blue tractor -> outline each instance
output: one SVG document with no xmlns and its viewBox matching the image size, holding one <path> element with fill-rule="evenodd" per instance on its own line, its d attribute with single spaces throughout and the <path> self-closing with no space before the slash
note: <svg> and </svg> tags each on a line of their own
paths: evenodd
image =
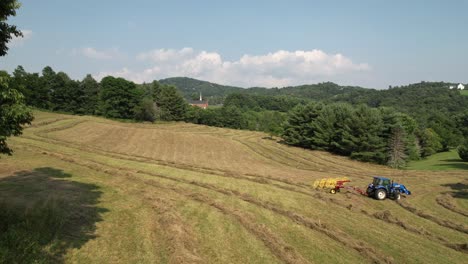
<svg viewBox="0 0 468 264">
<path fill-rule="evenodd" d="M 405 186 L 401 184 L 395 183 L 391 180 L 387 178 L 381 177 L 374 177 L 373 182 L 369 184 L 366 192 L 369 197 L 373 197 L 378 200 L 384 200 L 385 198 L 389 198 L 395 200 L 399 200 L 401 197 L 401 193 L 408 194 L 406 195 L 411 195 L 411 193 Z"/>
</svg>

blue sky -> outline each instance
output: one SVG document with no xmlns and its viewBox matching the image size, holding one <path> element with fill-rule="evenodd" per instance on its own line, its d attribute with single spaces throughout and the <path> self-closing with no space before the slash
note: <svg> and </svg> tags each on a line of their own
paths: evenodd
<svg viewBox="0 0 468 264">
<path fill-rule="evenodd" d="M 332 81 L 345 85 L 357 85 L 376 88 L 426 81 L 468 82 L 468 1 L 363 1 L 152 1 L 22 0 L 23 6 L 9 22 L 18 26 L 26 33 L 24 39 L 15 39 L 7 56 L 0 58 L 0 68 L 10 72 L 20 64 L 29 72 L 39 72 L 46 65 L 67 73 L 74 79 L 82 79 L 88 72 L 99 79 L 106 75 L 120 76 L 139 82 L 176 76 L 187 76 L 225 84 L 237 85 L 245 87 L 255 86 L 278 87 L 308 83 Z"/>
</svg>

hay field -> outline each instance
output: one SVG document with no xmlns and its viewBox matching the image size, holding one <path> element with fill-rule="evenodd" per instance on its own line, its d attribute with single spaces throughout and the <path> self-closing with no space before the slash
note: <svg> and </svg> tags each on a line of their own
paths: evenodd
<svg viewBox="0 0 468 264">
<path fill-rule="evenodd" d="M 323 152 L 305 150 L 283 145 L 261 133 L 217 128 L 181 123 L 159 124 L 129 124 L 92 117 L 84 117 L 36 112 L 36 119 L 22 136 L 8 140 L 15 151 L 14 156 L 0 158 L 0 204 L 22 212 L 24 218 L 32 217 L 43 208 L 59 223 L 56 235 L 47 239 L 38 239 L 42 257 L 46 262 L 69 263 L 364 263 L 465 263 L 468 251 L 468 170 L 438 171 L 398 171 L 375 165 L 357 162 Z M 312 182 L 323 177 L 349 177 L 354 185 L 365 188 L 374 175 L 388 176 L 406 185 L 414 194 L 398 203 L 390 200 L 378 201 L 350 192 L 343 192 L 334 195 L 311 189 Z"/>
</svg>

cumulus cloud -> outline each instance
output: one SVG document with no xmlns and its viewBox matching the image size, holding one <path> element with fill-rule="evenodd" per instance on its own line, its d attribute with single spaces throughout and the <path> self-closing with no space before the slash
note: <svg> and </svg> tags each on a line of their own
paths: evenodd
<svg viewBox="0 0 468 264">
<path fill-rule="evenodd" d="M 100 60 L 105 60 L 114 59 L 119 57 L 122 55 L 117 48 L 115 48 L 104 50 L 98 50 L 94 48 L 90 47 L 84 47 L 84 48 L 72 50 L 72 54 L 75 55 L 82 55 L 88 58 Z"/>
<path fill-rule="evenodd" d="M 10 40 L 9 45 L 11 47 L 19 46 L 23 45 L 25 41 L 31 38 L 33 33 L 32 30 L 21 30 L 21 31 L 23 34 L 23 36 L 17 37 L 13 35 L 12 34 L 12 39 Z"/>
<path fill-rule="evenodd" d="M 102 72 L 95 75 L 98 79 L 108 75 L 118 76 L 137 82 L 150 82 L 156 79 L 178 76 L 185 76 L 223 84 L 237 85 L 245 87 L 254 86 L 277 87 L 326 81 L 346 82 L 347 76 L 367 73 L 372 69 L 367 63 L 355 63 L 349 58 L 341 54 L 329 54 L 321 50 L 297 51 L 287 51 L 283 50 L 261 55 L 244 55 L 235 61 L 224 60 L 220 54 L 215 52 L 200 51 L 196 52 L 191 48 L 184 48 L 179 50 L 171 49 L 159 49 L 141 53 L 136 56 L 137 61 L 147 62 L 152 66 L 139 71 L 126 68 L 112 72 Z"/>
</svg>

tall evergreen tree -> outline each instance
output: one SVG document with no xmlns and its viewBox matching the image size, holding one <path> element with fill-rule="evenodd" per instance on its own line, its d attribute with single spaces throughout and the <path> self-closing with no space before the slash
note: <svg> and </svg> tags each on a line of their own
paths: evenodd
<svg viewBox="0 0 468 264">
<path fill-rule="evenodd" d="M 353 115 L 353 109 L 351 105 L 347 104 L 339 103 L 341 104 L 332 104 L 325 107 L 330 107 L 335 117 L 335 121 L 333 131 L 333 136 L 329 150 L 333 152 L 338 154 L 347 156 L 351 154 L 353 150 L 350 143 L 351 141 L 351 129 L 349 125 Z"/>
<path fill-rule="evenodd" d="M 386 143 L 382 137 L 383 127 L 383 122 L 379 111 L 364 105 L 360 105 L 353 111 L 353 115 L 348 121 L 348 127 L 350 128 L 349 137 L 344 139 L 345 143 L 351 151 L 351 157 L 358 160 L 367 161 L 371 161 L 379 163 L 384 163 L 386 158 Z"/>
<path fill-rule="evenodd" d="M 310 103 L 306 105 L 298 105 L 291 110 L 288 114 L 287 120 L 283 126 L 283 130 L 282 137 L 287 144 L 308 148 L 311 148 L 313 145 L 312 141 L 315 136 L 315 131 L 312 125 L 313 121 L 318 117 L 321 109 L 321 105 L 317 105 L 314 103 Z"/>
<path fill-rule="evenodd" d="M 309 146 L 313 149 L 324 150 L 331 150 L 335 147 L 334 140 L 336 137 L 336 133 L 335 129 L 337 121 L 336 113 L 332 107 L 325 106 L 321 105 L 316 105 L 320 108 L 317 109 L 317 117 L 308 124 L 313 132 L 313 137 L 310 138 L 311 145 Z"/>
<path fill-rule="evenodd" d="M 388 165 L 393 168 L 401 168 L 405 166 L 406 162 L 407 155 L 405 153 L 405 140 L 404 129 L 401 127 L 396 127 L 392 129 L 392 135 L 389 144 L 389 156 Z"/>
<path fill-rule="evenodd" d="M 176 88 L 173 86 L 164 85 L 160 87 L 160 91 L 161 92 L 157 93 L 156 104 L 160 113 L 160 119 L 168 121 L 180 121 L 184 119 L 186 111 L 188 105 L 183 98 Z"/>
</svg>

